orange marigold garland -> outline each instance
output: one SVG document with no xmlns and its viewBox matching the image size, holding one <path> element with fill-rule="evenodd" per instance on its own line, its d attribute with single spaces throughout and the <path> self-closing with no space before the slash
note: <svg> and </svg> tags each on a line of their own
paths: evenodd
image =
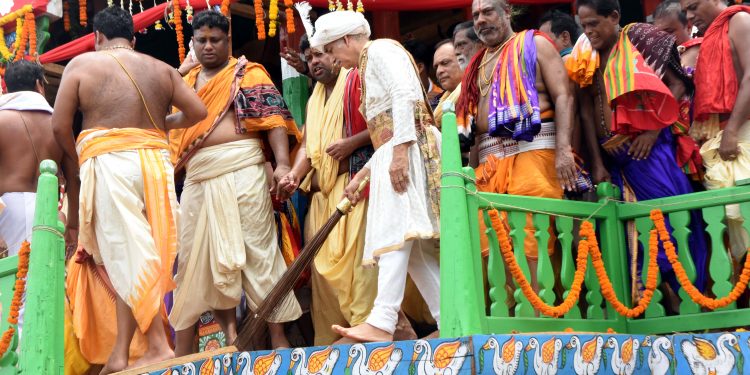
<svg viewBox="0 0 750 375">
<path fill-rule="evenodd" d="M 668 259 L 672 265 L 678 280 L 680 284 L 695 303 L 699 305 L 713 310 L 727 306 L 732 303 L 736 302 L 745 290 L 750 280 L 750 256 L 746 257 L 744 265 L 738 281 L 731 292 L 727 296 L 716 299 L 708 297 L 701 293 L 692 283 L 689 279 L 684 268 L 679 261 L 677 253 L 670 236 L 667 230 L 663 214 L 659 209 L 651 210 L 651 218 L 655 225 L 659 235 L 659 239 L 662 241 Z"/>
<path fill-rule="evenodd" d="M 69 4 L 68 0 L 64 0 L 63 3 L 63 17 L 64 31 L 69 32 L 71 27 L 70 23 Z"/>
<path fill-rule="evenodd" d="M 17 45 L 16 43 L 15 57 L 14 61 L 18 61 L 22 59 L 25 53 L 26 48 L 28 41 L 29 35 L 28 20 L 25 20 L 23 23 L 20 34 L 16 33 L 16 39 Z"/>
<path fill-rule="evenodd" d="M 5 43 L 4 35 L 4 31 L 2 27 L 0 27 L 0 60 L 8 62 L 12 55 L 10 51 Z"/>
<path fill-rule="evenodd" d="M 35 18 L 33 11 L 26 14 L 27 31 L 27 35 L 29 40 L 29 55 L 33 57 L 36 60 L 38 54 L 37 51 L 37 40 Z"/>
<path fill-rule="evenodd" d="M 264 20 L 263 0 L 254 0 L 255 19 L 257 31 L 257 35 L 259 40 L 265 40 L 266 36 Z"/>
<path fill-rule="evenodd" d="M 545 315 L 553 317 L 559 317 L 564 315 L 569 312 L 578 301 L 587 266 L 587 260 L 590 247 L 587 240 L 590 237 L 586 236 L 579 243 L 577 259 L 577 267 L 571 287 L 570 291 L 563 302 L 557 306 L 551 306 L 547 304 L 535 293 L 515 259 L 511 243 L 506 228 L 501 222 L 500 215 L 497 210 L 490 210 L 489 214 L 492 225 L 498 236 L 501 253 L 513 277 L 527 298 L 535 309 Z M 581 235 L 585 234 L 593 233 L 593 228 L 590 222 L 584 222 L 581 227 Z"/>
<path fill-rule="evenodd" d="M 87 7 L 86 0 L 79 0 L 79 13 L 80 25 L 84 27 L 88 26 L 87 25 Z"/>
<path fill-rule="evenodd" d="M 29 268 L 29 261 L 31 249 L 29 242 L 24 241 L 18 254 L 18 269 L 16 275 L 16 279 L 14 292 L 8 317 L 9 327 L 3 334 L 0 340 L 0 357 L 3 356 L 10 346 L 11 340 L 15 333 L 15 327 L 18 323 L 19 311 L 23 303 L 22 298 L 25 290 L 27 273 Z"/>
<path fill-rule="evenodd" d="M 179 0 L 172 0 L 174 16 L 173 20 L 175 27 L 175 29 L 178 47 L 178 52 L 180 64 L 184 61 L 186 54 L 184 43 L 184 38 L 182 20 L 182 16 L 180 7 Z"/>
<path fill-rule="evenodd" d="M 222 0 L 221 7 L 220 7 L 222 15 L 229 17 L 229 9 L 230 1 L 228 0 Z M 210 6 L 207 8 L 210 9 Z"/>
<path fill-rule="evenodd" d="M 277 28 L 278 10 L 279 12 L 278 5 L 278 0 L 270 0 L 269 11 L 269 28 L 268 35 L 271 37 L 275 37 Z"/>
<path fill-rule="evenodd" d="M 293 0 L 284 0 L 285 8 L 286 21 L 286 25 L 287 33 L 292 34 L 296 32 L 295 27 L 293 7 Z"/>
</svg>

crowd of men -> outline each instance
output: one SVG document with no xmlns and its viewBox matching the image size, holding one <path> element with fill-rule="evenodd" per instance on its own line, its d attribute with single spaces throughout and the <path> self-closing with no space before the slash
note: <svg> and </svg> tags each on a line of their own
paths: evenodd
<svg viewBox="0 0 750 375">
<path fill-rule="evenodd" d="M 540 19 L 539 30 L 512 30 L 510 5 L 504 0 L 474 0 L 471 20 L 454 27 L 453 37 L 431 48 L 414 41 L 371 40 L 370 26 L 361 12 L 337 11 L 320 16 L 300 43 L 300 54 L 285 50 L 281 57 L 315 82 L 301 133 L 263 66 L 229 54 L 229 19 L 213 10 L 198 13 L 192 23 L 194 50 L 178 69 L 135 51 L 132 17 L 119 7 L 109 7 L 94 17 L 96 52 L 80 55 L 67 64 L 53 109 L 45 102 L 43 68 L 25 61 L 10 64 L 5 75 L 8 93 L 0 96 L 0 210 L 0 234 L 12 255 L 30 236 L 39 161 L 50 158 L 61 164 L 67 207 L 61 213 L 72 258 L 68 267 L 66 312 L 76 354 L 90 364 L 103 364 L 102 375 L 193 353 L 197 322 L 204 311 L 212 311 L 230 343 L 237 337 L 237 306 L 256 310 L 287 268 L 279 244 L 272 197 L 283 201 L 299 190 L 311 199 L 303 238 L 310 239 L 326 222 L 343 196 L 356 204 L 325 240 L 311 270 L 312 316 L 316 345 L 400 339 L 407 316 L 439 326 L 439 265 L 440 139 L 458 135 L 465 164 L 475 168 L 479 191 L 551 198 L 584 199 L 597 183 L 608 181 L 620 187 L 625 201 L 646 200 L 729 186 L 750 176 L 750 105 L 750 50 L 750 6 L 728 6 L 721 0 L 667 0 L 655 11 L 653 24 L 637 23 L 621 27 L 618 0 L 580 0 L 575 4 L 581 27 L 570 15 L 554 10 Z M 282 299 L 267 324 L 272 348 L 289 347 L 284 324 L 296 320 L 304 313 L 294 293 Z M 691 217 L 690 251 L 697 270 L 696 286 L 705 289 L 708 253 L 701 216 L 695 212 Z M 749 244 L 738 207 L 727 207 L 731 251 L 738 264 Z M 534 281 L 538 248 L 530 217 L 523 246 Z M 459 135 L 439 133 L 445 102 L 455 105 Z M 674 291 L 681 288 L 662 250 L 658 259 L 665 282 Z M 73 123 L 77 111 L 83 114 L 83 131 L 74 138 Z M 178 204 L 175 180 L 184 181 Z M 481 234 L 482 254 L 488 254 L 487 238 Z M 168 316 L 164 299 L 174 291 Z M 370 181 L 366 191 L 357 191 L 364 178 Z M 172 350 L 169 326 L 175 330 Z M 556 249 L 551 235 L 548 252 Z M 107 290 L 112 298 L 97 298 Z"/>
</svg>

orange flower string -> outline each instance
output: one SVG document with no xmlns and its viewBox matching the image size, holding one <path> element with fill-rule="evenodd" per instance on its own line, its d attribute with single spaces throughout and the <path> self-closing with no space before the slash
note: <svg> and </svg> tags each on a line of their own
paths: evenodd
<svg viewBox="0 0 750 375">
<path fill-rule="evenodd" d="M 291 34 L 295 33 L 294 13 L 292 7 L 293 9 L 293 0 L 284 0 L 285 8 L 287 33 Z"/>
<path fill-rule="evenodd" d="M 71 28 L 70 21 L 69 7 L 69 3 L 68 0 L 64 0 L 63 3 L 63 13 L 64 31 L 69 32 Z"/>
<path fill-rule="evenodd" d="M 692 283 L 689 279 L 684 268 L 678 259 L 678 255 L 667 230 L 663 214 L 659 209 L 651 210 L 651 218 L 655 225 L 665 249 L 668 259 L 672 265 L 678 280 L 680 284 L 695 303 L 699 305 L 713 310 L 727 306 L 732 303 L 736 302 L 745 290 L 750 280 L 750 256 L 747 256 L 738 282 L 727 296 L 716 299 L 708 297 L 701 293 Z"/>
<path fill-rule="evenodd" d="M 221 11 L 221 12 L 224 16 L 229 17 L 229 10 L 230 0 L 223 0 L 220 7 Z"/>
<path fill-rule="evenodd" d="M 588 243 L 588 234 L 593 232 L 593 228 L 590 222 L 584 222 L 581 227 L 581 235 L 586 238 L 580 241 L 577 258 L 577 267 L 571 289 L 563 302 L 558 306 L 551 306 L 547 304 L 536 294 L 523 273 L 515 259 L 510 239 L 509 239 L 507 230 L 501 221 L 500 216 L 497 210 L 490 210 L 489 214 L 492 225 L 498 236 L 501 253 L 515 281 L 517 282 L 523 293 L 535 309 L 545 315 L 553 317 L 559 317 L 564 315 L 569 312 L 578 301 L 587 266 L 587 260 L 590 247 Z"/>
<path fill-rule="evenodd" d="M 174 16 L 173 18 L 174 22 L 177 41 L 178 47 L 178 53 L 180 64 L 184 61 L 186 54 L 184 39 L 182 20 L 182 16 L 180 7 L 179 0 L 173 0 Z"/>
<path fill-rule="evenodd" d="M 17 41 L 15 53 L 15 57 L 14 61 L 19 61 L 24 55 L 28 41 L 29 33 L 28 25 L 28 21 L 24 21 L 23 26 L 22 25 L 20 34 L 16 33 L 16 41 Z"/>
<path fill-rule="evenodd" d="M 263 0 L 254 0 L 255 19 L 257 31 L 257 35 L 259 40 L 265 40 L 266 36 L 264 20 Z"/>
<path fill-rule="evenodd" d="M 26 14 L 27 31 L 28 35 L 29 43 L 29 55 L 33 57 L 36 60 L 38 54 L 37 49 L 37 40 L 35 18 L 33 12 L 31 12 Z"/>
<path fill-rule="evenodd" d="M 29 242 L 24 241 L 18 254 L 18 269 L 16 275 L 16 279 L 14 292 L 8 317 L 9 327 L 3 334 L 0 340 L 0 358 L 4 355 L 10 346 L 10 343 L 15 333 L 15 327 L 18 323 L 19 311 L 23 305 L 22 297 L 24 293 L 26 284 L 26 278 L 29 267 L 29 260 L 31 251 Z"/>
<path fill-rule="evenodd" d="M 79 0 L 79 13 L 80 25 L 86 27 L 87 25 L 87 7 L 86 0 Z"/>
</svg>

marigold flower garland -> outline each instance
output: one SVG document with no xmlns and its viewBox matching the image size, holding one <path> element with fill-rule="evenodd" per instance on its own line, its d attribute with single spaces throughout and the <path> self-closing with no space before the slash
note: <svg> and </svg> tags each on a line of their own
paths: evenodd
<svg viewBox="0 0 750 375">
<path fill-rule="evenodd" d="M 26 18 L 21 29 L 21 32 L 16 34 L 16 43 L 17 41 L 15 52 L 15 56 L 14 61 L 18 61 L 23 58 L 29 38 L 29 22 L 28 18 Z"/>
<path fill-rule="evenodd" d="M 178 47 L 179 60 L 181 64 L 184 60 L 186 55 L 186 51 L 184 45 L 184 38 L 182 20 L 182 16 L 180 7 L 179 0 L 172 0 L 173 7 L 173 11 L 174 15 L 173 19 L 174 23 Z"/>
<path fill-rule="evenodd" d="M 264 20 L 263 0 L 254 0 L 255 19 L 257 31 L 257 35 L 259 40 L 265 40 L 266 36 Z"/>
<path fill-rule="evenodd" d="M 86 0 L 79 0 L 79 13 L 80 25 L 86 27 L 87 25 L 87 7 Z"/>
<path fill-rule="evenodd" d="M 15 327 L 18 323 L 19 311 L 23 303 L 22 298 L 25 290 L 27 273 L 29 268 L 29 260 L 31 251 L 29 242 L 24 241 L 18 254 L 18 269 L 16 275 L 15 287 L 8 318 L 9 327 L 3 334 L 0 340 L 0 357 L 2 357 L 8 349 L 12 338 L 15 333 Z"/>
<path fill-rule="evenodd" d="M 25 6 L 0 18 L 0 59 L 7 62 L 12 60 L 15 56 L 15 51 L 20 43 L 20 36 L 23 31 L 23 19 L 26 14 L 33 11 L 32 5 L 25 5 Z M 16 20 L 16 39 L 13 45 L 13 53 L 8 47 L 5 42 L 4 33 L 2 29 L 3 26 Z"/>
<path fill-rule="evenodd" d="M 689 279 L 684 268 L 678 259 L 678 255 L 667 230 L 663 214 L 659 209 L 651 210 L 651 218 L 654 223 L 659 234 L 659 239 L 663 242 L 668 259 L 672 265 L 679 283 L 685 290 L 693 301 L 699 305 L 713 310 L 727 306 L 732 303 L 736 302 L 745 290 L 750 280 L 750 256 L 746 257 L 744 265 L 738 281 L 731 292 L 727 296 L 716 299 L 708 297 L 701 293 L 692 283 Z"/>
<path fill-rule="evenodd" d="M 12 55 L 10 51 L 6 45 L 4 39 L 4 31 L 2 27 L 0 27 L 0 60 L 7 61 L 9 60 Z"/>
<path fill-rule="evenodd" d="M 229 15 L 229 9 L 230 1 L 228 0 L 223 0 L 220 8 L 223 15 L 228 17 Z M 210 6 L 207 8 L 210 9 Z"/>
<path fill-rule="evenodd" d="M 293 9 L 293 0 L 284 0 L 285 7 L 286 23 L 287 33 L 291 34 L 296 32 L 295 31 L 294 14 L 292 7 Z"/>
<path fill-rule="evenodd" d="M 278 0 L 270 0 L 269 11 L 269 28 L 268 35 L 271 37 L 275 37 L 276 33 L 277 26 L 278 12 L 279 11 L 278 6 Z"/>
<path fill-rule="evenodd" d="M 28 38 L 29 42 L 29 55 L 33 57 L 36 60 L 38 54 L 37 49 L 37 40 L 35 18 L 33 12 L 29 12 L 31 13 L 26 13 L 27 33 Z"/>
<path fill-rule="evenodd" d="M 63 2 L 63 17 L 64 31 L 69 32 L 71 27 L 70 22 L 69 5 L 69 1 L 65 0 Z"/>
</svg>

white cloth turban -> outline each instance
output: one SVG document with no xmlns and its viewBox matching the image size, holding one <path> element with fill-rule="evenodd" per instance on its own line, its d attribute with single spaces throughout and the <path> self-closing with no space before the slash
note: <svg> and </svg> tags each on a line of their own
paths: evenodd
<svg viewBox="0 0 750 375">
<path fill-rule="evenodd" d="M 309 40 L 311 47 L 317 49 L 322 49 L 325 45 L 335 41 L 348 35 L 356 35 L 363 34 L 368 37 L 371 35 L 370 27 L 363 14 L 353 11 L 334 11 L 319 17 L 315 23 L 315 31 L 313 35 Z"/>
</svg>

